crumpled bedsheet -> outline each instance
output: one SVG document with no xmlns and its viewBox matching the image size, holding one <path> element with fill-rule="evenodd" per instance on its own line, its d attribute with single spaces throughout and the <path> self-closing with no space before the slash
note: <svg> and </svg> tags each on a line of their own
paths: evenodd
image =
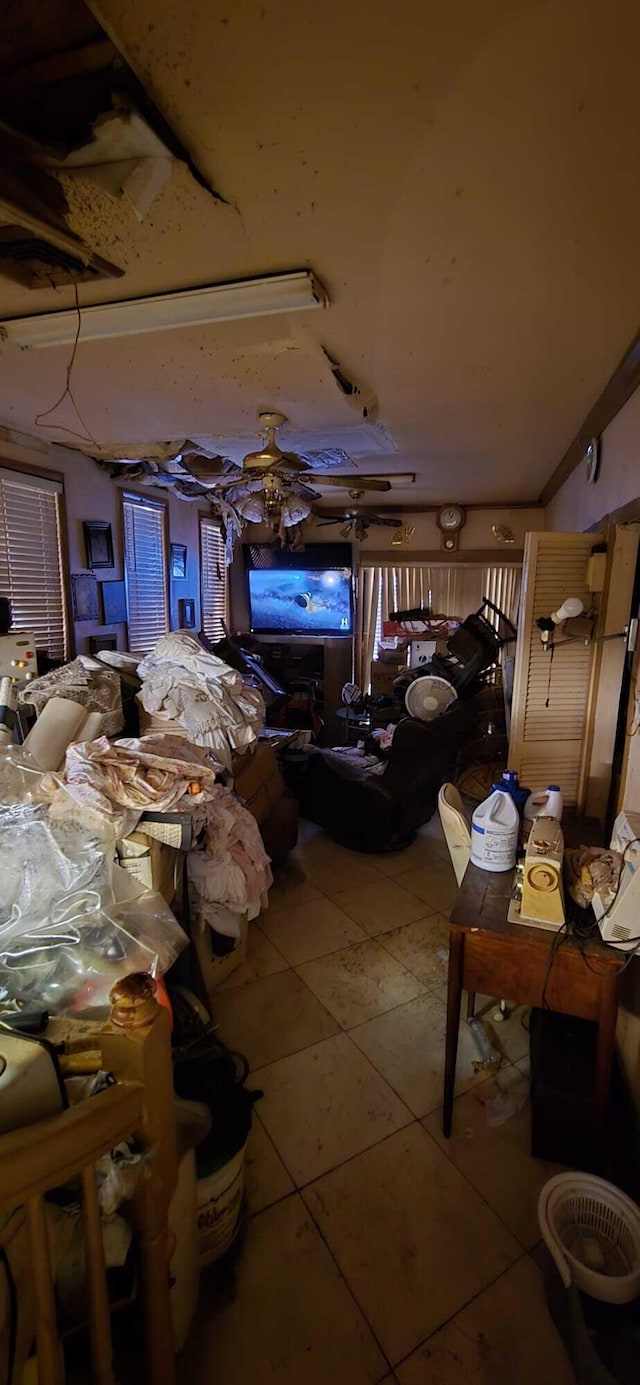
<svg viewBox="0 0 640 1385">
<path fill-rule="evenodd" d="M 47 702 L 54 697 L 66 698 L 86 708 L 88 712 L 98 712 L 103 715 L 105 736 L 116 736 L 124 727 L 120 677 L 116 672 L 86 667 L 81 656 L 69 663 L 29 682 L 18 694 L 18 702 L 34 705 L 39 716 Z"/>
<path fill-rule="evenodd" d="M 213 795 L 195 815 L 204 828 L 199 844 L 189 853 L 188 864 L 190 903 L 194 919 L 201 924 L 207 924 L 228 936 L 238 936 L 226 914 L 228 910 L 254 918 L 268 902 L 268 890 L 274 879 L 256 820 L 230 789 L 217 785 Z"/>
<path fill-rule="evenodd" d="M 67 748 L 64 772 L 61 776 L 51 774 L 43 776 L 40 792 L 51 799 L 52 814 L 64 816 L 78 809 L 93 823 L 97 817 L 106 821 L 119 838 L 134 830 L 144 811 L 173 811 L 187 802 L 189 810 L 206 801 L 215 785 L 222 766 L 215 766 L 206 751 L 175 735 L 152 734 L 138 738 L 126 738 L 111 742 L 104 736 L 92 741 L 75 743 Z M 59 795 L 61 786 L 67 794 Z"/>
<path fill-rule="evenodd" d="M 138 666 L 138 675 L 143 681 L 137 697 L 146 711 L 162 719 L 177 721 L 197 745 L 212 749 L 225 766 L 231 769 L 231 750 L 245 750 L 258 739 L 265 715 L 264 701 L 258 691 L 244 685 L 241 674 L 204 649 L 196 638 L 183 632 L 176 632 L 160 638 L 154 649 Z"/>
<path fill-rule="evenodd" d="M 257 823 L 235 794 L 218 781 L 224 769 L 214 763 L 212 753 L 173 734 L 155 734 L 111 742 L 105 737 L 69 746 L 63 775 L 43 775 L 40 792 L 49 800 L 49 815 L 54 824 L 69 818 L 113 841 L 133 831 L 144 811 L 191 811 L 197 844 L 188 855 L 189 890 L 194 920 L 202 926 L 207 924 L 229 936 L 239 936 L 238 915 L 254 918 L 267 903 L 273 876 Z"/>
</svg>

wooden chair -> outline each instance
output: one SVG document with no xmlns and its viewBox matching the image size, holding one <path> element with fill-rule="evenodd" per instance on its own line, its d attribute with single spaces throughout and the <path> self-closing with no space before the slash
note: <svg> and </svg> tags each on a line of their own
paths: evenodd
<svg viewBox="0 0 640 1385">
<path fill-rule="evenodd" d="M 155 999 L 155 983 L 147 976 L 129 976 L 113 987 L 111 1019 L 98 1036 L 102 1066 L 115 1074 L 118 1084 L 57 1116 L 0 1136 L 0 1216 L 24 1205 L 28 1227 L 31 1275 L 35 1297 L 38 1385 L 63 1385 L 65 1376 L 62 1348 L 56 1321 L 53 1277 L 44 1199 L 44 1194 L 75 1176 L 81 1175 L 93 1378 L 97 1385 L 114 1385 L 110 1321 L 99 1206 L 94 1163 L 121 1141 L 135 1134 L 149 1146 L 150 1154 L 134 1198 L 134 1219 L 140 1256 L 142 1304 L 145 1322 L 145 1352 L 149 1385 L 173 1385 L 175 1374 L 169 1298 L 169 1271 L 167 1211 L 178 1178 L 174 1119 L 169 1015 Z"/>
</svg>

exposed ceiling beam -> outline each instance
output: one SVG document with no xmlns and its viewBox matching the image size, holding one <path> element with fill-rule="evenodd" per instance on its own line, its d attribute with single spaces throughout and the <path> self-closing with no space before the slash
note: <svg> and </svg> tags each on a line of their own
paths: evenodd
<svg viewBox="0 0 640 1385">
<path fill-rule="evenodd" d="M 561 461 L 545 485 L 539 498 L 539 503 L 546 506 L 580 463 L 592 438 L 600 436 L 640 384 L 640 333 L 624 356 L 584 421 Z"/>
</svg>

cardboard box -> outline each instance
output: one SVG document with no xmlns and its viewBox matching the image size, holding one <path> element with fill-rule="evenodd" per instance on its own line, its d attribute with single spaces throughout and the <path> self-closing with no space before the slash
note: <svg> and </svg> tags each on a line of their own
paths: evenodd
<svg viewBox="0 0 640 1385">
<path fill-rule="evenodd" d="M 239 797 L 254 817 L 259 825 L 263 823 L 275 805 L 287 790 L 273 750 L 267 742 L 259 742 L 254 751 L 233 757 L 234 788 Z"/>
<path fill-rule="evenodd" d="M 197 923 L 193 922 L 191 932 L 191 940 L 196 953 L 207 995 L 212 1005 L 214 1005 L 214 993 L 221 983 L 246 959 L 248 923 L 245 915 L 234 915 L 240 929 L 240 938 L 232 951 L 220 957 L 214 952 L 212 931 L 206 924 L 202 932 Z"/>
<path fill-rule="evenodd" d="M 406 658 L 399 663 L 390 663 L 377 660 L 372 661 L 371 668 L 371 691 L 374 698 L 382 695 L 393 698 L 394 694 L 393 684 L 395 679 L 406 667 Z"/>
<path fill-rule="evenodd" d="M 132 877 L 146 888 L 160 893 L 167 903 L 171 906 L 175 897 L 183 863 L 181 852 L 136 830 L 126 838 L 118 841 L 116 845 L 119 863 Z"/>
</svg>

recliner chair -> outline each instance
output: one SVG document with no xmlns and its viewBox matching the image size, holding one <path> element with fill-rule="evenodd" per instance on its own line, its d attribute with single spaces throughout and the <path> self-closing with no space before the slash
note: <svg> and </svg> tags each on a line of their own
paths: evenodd
<svg viewBox="0 0 640 1385">
<path fill-rule="evenodd" d="M 407 844 L 420 826 L 431 818 L 436 810 L 440 786 L 452 773 L 460 749 L 473 733 L 477 722 L 477 709 L 473 698 L 465 702 L 459 700 L 434 721 L 425 723 L 408 717 L 398 724 L 384 766 L 368 764 L 365 758 L 346 757 L 337 751 L 316 749 L 310 756 L 304 773 L 290 784 L 299 797 L 301 813 L 324 828 L 340 843 L 353 849 L 366 852 L 390 851 Z M 282 769 L 287 779 L 286 759 Z"/>
</svg>

